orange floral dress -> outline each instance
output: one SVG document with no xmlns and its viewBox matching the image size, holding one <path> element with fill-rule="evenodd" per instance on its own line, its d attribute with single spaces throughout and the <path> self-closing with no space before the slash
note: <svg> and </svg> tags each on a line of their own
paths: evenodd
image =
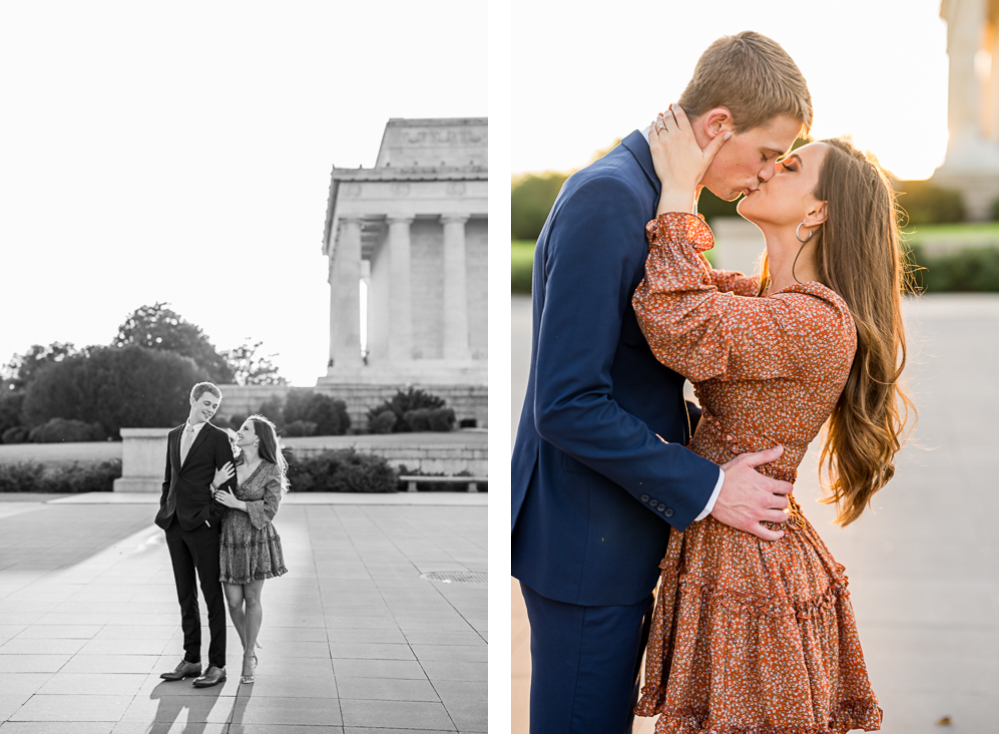
<svg viewBox="0 0 1000 734">
<path fill-rule="evenodd" d="M 709 517 L 669 536 L 646 655 L 645 685 L 636 712 L 644 717 L 660 714 L 655 733 L 795 734 L 879 729 L 883 715 L 868 678 L 843 571 L 793 499 L 783 538 L 772 542 L 732 528 Z M 644 278 L 632 300 L 643 333 L 660 362 L 691 380 L 704 412 L 689 447 L 698 454 L 721 465 L 739 454 L 784 445 L 784 453 L 776 462 L 757 468 L 765 475 L 793 483 L 805 450 L 833 410 L 848 376 L 856 348 L 856 328 L 845 301 L 817 281 L 794 285 L 768 297 L 757 297 L 759 277 L 712 270 L 701 253 L 713 247 L 713 235 L 701 218 L 670 212 L 647 224 L 649 251 Z"/>
</svg>

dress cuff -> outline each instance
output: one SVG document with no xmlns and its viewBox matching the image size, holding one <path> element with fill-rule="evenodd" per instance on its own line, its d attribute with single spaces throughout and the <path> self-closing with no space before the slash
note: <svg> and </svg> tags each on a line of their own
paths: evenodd
<svg viewBox="0 0 1000 734">
<path fill-rule="evenodd" d="M 647 238 L 650 244 L 663 244 L 670 242 L 689 244 L 699 253 L 712 249 L 714 245 L 714 236 L 711 230 L 701 216 L 680 212 L 667 212 L 648 222 L 646 226 Z"/>
</svg>

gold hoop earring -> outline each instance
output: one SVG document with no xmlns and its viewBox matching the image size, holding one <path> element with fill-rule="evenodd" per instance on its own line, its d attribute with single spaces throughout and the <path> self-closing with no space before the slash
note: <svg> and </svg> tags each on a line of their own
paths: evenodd
<svg viewBox="0 0 1000 734">
<path fill-rule="evenodd" d="M 797 226 L 795 236 L 798 241 L 803 244 L 807 243 L 812 237 L 815 233 L 815 230 L 809 230 L 809 236 L 804 240 L 799 236 L 799 232 L 802 226 L 804 226 L 804 222 L 802 222 Z"/>
</svg>

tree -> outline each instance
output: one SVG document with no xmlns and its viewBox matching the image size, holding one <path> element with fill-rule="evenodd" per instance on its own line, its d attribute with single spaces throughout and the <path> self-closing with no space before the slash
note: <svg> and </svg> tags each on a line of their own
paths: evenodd
<svg viewBox="0 0 1000 734">
<path fill-rule="evenodd" d="M 28 387 L 22 411 L 29 426 L 42 425 L 54 417 L 100 424 L 109 435 L 118 436 L 121 427 L 168 427 L 182 422 L 189 411 L 189 391 L 194 384 L 207 378 L 206 372 L 191 359 L 168 351 L 150 349 L 132 344 L 121 347 L 95 347 L 86 355 L 75 355 L 43 367 Z"/>
<path fill-rule="evenodd" d="M 516 240 L 536 240 L 562 186 L 569 174 L 548 172 L 543 174 L 527 174 L 513 178 L 511 190 L 511 237 Z"/>
<path fill-rule="evenodd" d="M 207 379 L 217 383 L 231 383 L 234 378 L 233 370 L 226 360 L 209 341 L 201 328 L 187 321 L 173 310 L 166 307 L 170 304 L 158 302 L 151 306 L 143 306 L 132 313 L 120 327 L 112 346 L 122 347 L 136 345 L 150 349 L 168 351 L 190 358 L 207 373 Z"/>
<path fill-rule="evenodd" d="M 287 385 L 287 380 L 278 374 L 278 368 L 270 361 L 276 354 L 263 355 L 259 354 L 263 342 L 256 342 L 252 344 L 248 341 L 237 348 L 222 353 L 233 372 L 236 384 L 243 385 Z"/>
<path fill-rule="evenodd" d="M 0 371 L 4 378 L 4 387 L 11 392 L 23 392 L 35 377 L 40 369 L 49 364 L 60 362 L 68 357 L 87 353 L 87 348 L 78 349 L 70 342 L 54 342 L 47 346 L 33 345 L 24 355 L 14 355 Z"/>
</svg>

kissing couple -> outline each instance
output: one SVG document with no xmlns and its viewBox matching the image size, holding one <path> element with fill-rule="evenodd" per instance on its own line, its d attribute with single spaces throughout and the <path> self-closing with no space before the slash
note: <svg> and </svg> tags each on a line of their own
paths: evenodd
<svg viewBox="0 0 1000 734">
<path fill-rule="evenodd" d="M 538 238 L 533 264 L 533 330 L 529 379 L 512 458 L 512 574 L 520 581 L 531 632 L 530 730 L 534 734 L 623 734 L 632 730 L 632 715 L 657 716 L 656 734 L 705 732 L 786 734 L 880 729 L 882 713 L 867 673 L 844 574 L 792 495 L 797 471 L 810 442 L 823 430 L 821 461 L 829 473 L 826 501 L 836 506 L 840 525 L 851 524 L 892 477 L 909 401 L 898 383 L 906 352 L 900 306 L 903 278 L 894 189 L 876 162 L 840 138 L 791 147 L 812 126 L 812 98 L 799 68 L 777 42 L 752 31 L 718 39 L 706 50 L 677 102 L 602 158 L 567 179 Z M 695 206 L 702 188 L 737 204 L 740 215 L 760 228 L 767 246 L 760 273 L 750 275 L 713 269 L 705 256 L 715 238 Z M 684 401 L 683 381 L 691 381 L 699 406 Z M 641 697 L 637 681 L 645 652 L 645 677 Z"/>
<path fill-rule="evenodd" d="M 255 680 L 257 640 L 263 617 L 261 598 L 264 580 L 286 574 L 280 538 L 271 524 L 287 486 L 285 460 L 279 445 L 275 425 L 261 414 L 248 417 L 231 445 L 229 433 L 209 422 L 221 405 L 222 391 L 210 382 L 199 382 L 190 391 L 188 420 L 168 433 L 166 464 L 159 511 L 154 522 L 165 531 L 181 610 L 184 656 L 174 670 L 160 674 L 165 681 L 180 681 L 192 676 L 194 687 L 211 687 L 226 681 L 226 605 L 244 648 L 240 683 L 252 684 Z M 198 600 L 198 584 L 207 607 L 210 642 L 208 650 L 209 664 L 203 674 L 201 659 L 201 624 Z"/>
</svg>

